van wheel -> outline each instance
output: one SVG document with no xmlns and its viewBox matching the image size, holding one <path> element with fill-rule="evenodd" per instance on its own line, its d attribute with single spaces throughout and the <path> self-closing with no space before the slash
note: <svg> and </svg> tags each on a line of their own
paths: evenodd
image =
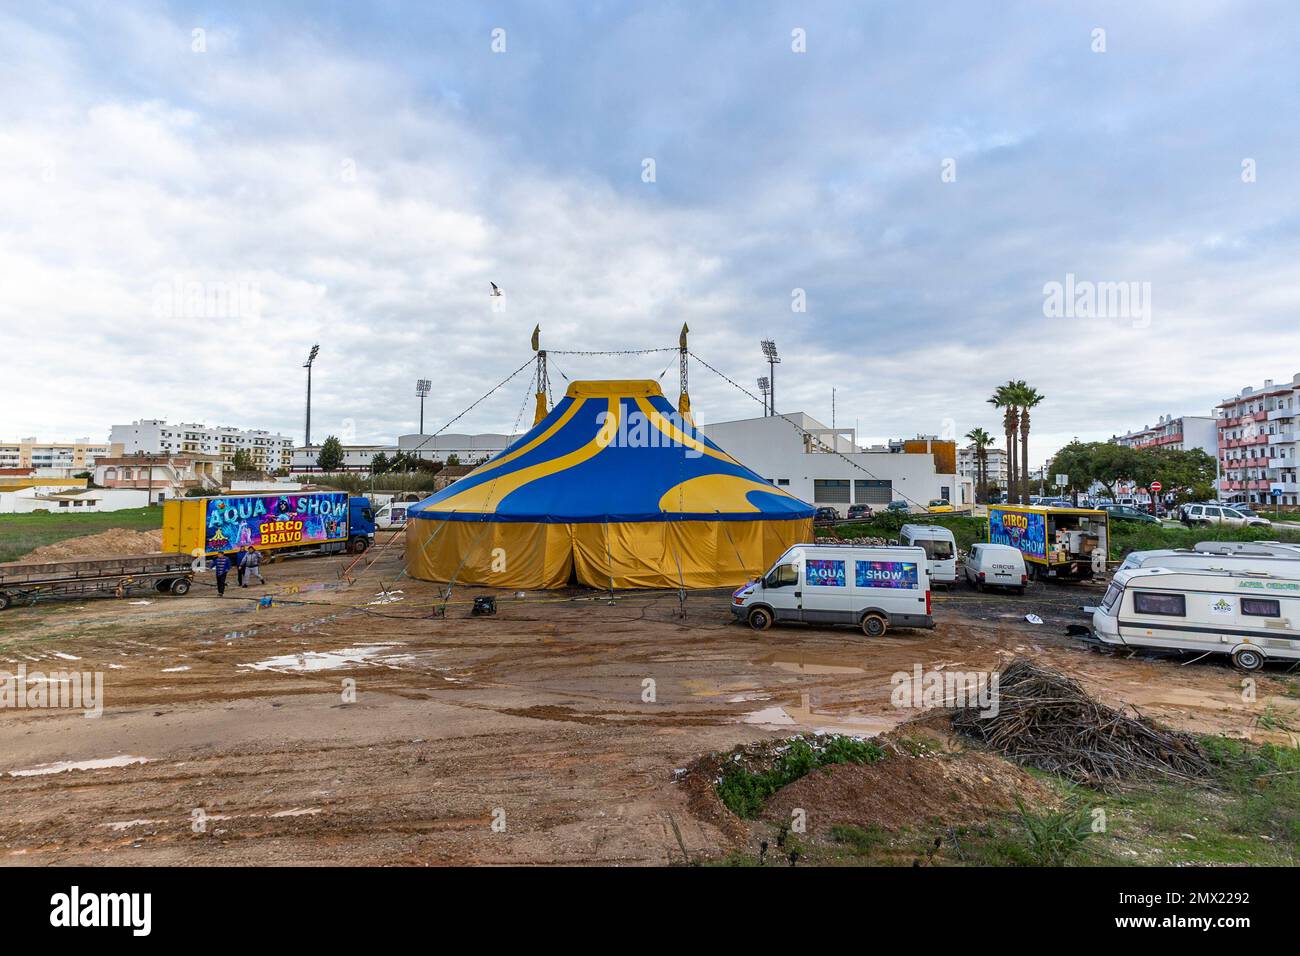
<svg viewBox="0 0 1300 956">
<path fill-rule="evenodd" d="M 180 596 L 187 594 L 190 589 L 191 585 L 190 581 L 184 578 L 180 578 L 175 580 L 171 583 L 170 590 L 173 595 Z"/>
<path fill-rule="evenodd" d="M 872 613 L 864 616 L 861 623 L 862 630 L 867 637 L 880 637 L 884 635 L 888 628 L 888 623 L 886 619 L 883 615 L 876 613 Z"/>
<path fill-rule="evenodd" d="M 756 631 L 765 631 L 769 629 L 773 622 L 773 617 L 770 611 L 764 608 L 755 608 L 750 613 L 747 619 L 750 627 Z"/>
<path fill-rule="evenodd" d="M 1244 671 L 1253 672 L 1261 669 L 1264 664 L 1264 655 L 1253 648 L 1244 647 L 1239 649 L 1232 654 L 1232 660 L 1235 666 Z"/>
</svg>

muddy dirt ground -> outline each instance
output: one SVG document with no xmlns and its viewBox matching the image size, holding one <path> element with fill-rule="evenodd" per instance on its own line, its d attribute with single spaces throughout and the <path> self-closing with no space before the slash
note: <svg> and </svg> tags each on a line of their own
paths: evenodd
<svg viewBox="0 0 1300 956">
<path fill-rule="evenodd" d="M 987 670 L 1021 654 L 1076 676 L 1096 695 L 1178 727 L 1245 737 L 1260 736 L 1255 720 L 1270 705 L 1290 714 L 1297 709 L 1295 678 L 1278 669 L 1261 677 L 1256 701 L 1243 701 L 1240 675 L 1221 663 L 1126 659 L 1088 649 L 1064 633 L 1100 592 L 1080 586 L 1040 585 L 1023 597 L 938 592 L 935 631 L 898 631 L 869 642 L 856 630 L 785 627 L 758 634 L 731 622 L 726 592 L 692 592 L 682 615 L 676 593 L 500 593 L 497 616 L 470 617 L 474 589 L 457 588 L 443 616 L 433 616 L 440 588 L 402 577 L 400 546 L 370 555 L 343 580 L 346 558 L 295 559 L 266 566 L 267 587 L 216 593 L 209 576 L 187 595 L 51 603 L 0 612 L 0 669 L 99 671 L 104 675 L 104 713 L 95 719 L 70 710 L 0 709 L 0 864 L 663 864 L 678 855 L 674 821 L 691 853 L 720 854 L 736 843 L 738 829 L 692 809 L 676 773 L 706 752 L 809 729 L 875 735 L 917 714 L 890 706 L 891 675 L 914 667 Z M 1032 610 L 1044 624 L 1023 621 Z"/>
</svg>

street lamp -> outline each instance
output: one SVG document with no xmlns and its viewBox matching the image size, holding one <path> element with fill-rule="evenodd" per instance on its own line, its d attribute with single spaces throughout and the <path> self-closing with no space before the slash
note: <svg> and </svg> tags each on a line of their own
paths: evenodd
<svg viewBox="0 0 1300 956">
<path fill-rule="evenodd" d="M 314 344 L 311 349 L 307 361 L 303 367 L 307 369 L 307 390 L 306 413 L 305 440 L 305 446 L 311 446 L 311 436 L 310 432 L 311 422 L 311 375 L 313 363 L 319 352 L 319 344 Z"/>
<path fill-rule="evenodd" d="M 774 389 L 775 371 L 775 365 L 781 363 L 774 341 L 770 339 L 765 339 L 761 341 L 762 352 L 769 364 L 769 406 L 771 414 L 775 415 L 775 393 Z"/>
<path fill-rule="evenodd" d="M 420 422 L 419 431 L 420 435 L 424 435 L 424 401 L 431 389 L 431 381 L 427 379 L 418 379 L 416 385 L 416 392 L 417 396 L 420 400 Z"/>
</svg>

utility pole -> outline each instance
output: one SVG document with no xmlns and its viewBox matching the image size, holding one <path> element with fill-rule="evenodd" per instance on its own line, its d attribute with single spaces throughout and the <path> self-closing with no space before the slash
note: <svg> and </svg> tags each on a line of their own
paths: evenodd
<svg viewBox="0 0 1300 956">
<path fill-rule="evenodd" d="M 314 344 L 311 349 L 307 361 L 304 366 L 307 370 L 307 388 L 306 411 L 305 438 L 305 446 L 311 446 L 311 376 L 313 363 L 319 352 L 319 344 Z"/>
<path fill-rule="evenodd" d="M 431 390 L 431 381 L 427 379 L 418 379 L 416 386 L 416 394 L 420 401 L 419 435 L 423 436 L 424 432 L 424 403 L 425 399 Z"/>
</svg>

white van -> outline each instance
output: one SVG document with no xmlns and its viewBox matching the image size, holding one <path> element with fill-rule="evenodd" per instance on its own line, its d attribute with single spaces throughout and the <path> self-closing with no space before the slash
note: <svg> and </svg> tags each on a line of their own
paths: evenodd
<svg viewBox="0 0 1300 956">
<path fill-rule="evenodd" d="M 1021 549 L 1009 545 L 986 543 L 974 543 L 963 566 L 963 575 L 967 583 L 982 590 L 990 586 L 1011 588 L 1022 595 L 1028 582 L 1028 574 Z"/>
<path fill-rule="evenodd" d="M 1192 652 L 1228 654 L 1241 670 L 1259 670 L 1268 659 L 1300 660 L 1300 581 L 1263 574 L 1214 570 L 1144 568 L 1117 572 L 1100 606 L 1093 612 L 1092 633 L 1097 640 L 1108 644 Z"/>
<path fill-rule="evenodd" d="M 732 596 L 731 613 L 758 631 L 766 630 L 775 622 L 800 622 L 816 624 L 850 624 L 860 626 L 868 637 L 882 636 L 890 626 L 932 628 L 930 575 L 924 550 L 916 547 L 881 547 L 801 544 L 790 547 L 764 576 L 737 589 Z"/>
<path fill-rule="evenodd" d="M 1132 552 L 1126 558 L 1118 570 L 1130 570 L 1147 567 L 1157 567 L 1177 569 L 1243 571 L 1250 572 L 1262 572 L 1289 579 L 1300 579 L 1300 551 L 1289 553 L 1275 553 L 1259 550 L 1237 550 L 1218 552 L 1182 549 L 1160 549 Z"/>
<path fill-rule="evenodd" d="M 411 502 L 394 502 L 385 505 L 375 513 L 375 525 L 381 529 L 393 529 L 405 527 L 407 516 L 407 510 Z"/>
<path fill-rule="evenodd" d="M 953 585 L 957 580 L 957 547 L 953 533 L 948 528 L 936 525 L 904 524 L 900 530 L 899 545 L 907 547 L 919 547 L 925 552 L 932 584 Z"/>
</svg>

